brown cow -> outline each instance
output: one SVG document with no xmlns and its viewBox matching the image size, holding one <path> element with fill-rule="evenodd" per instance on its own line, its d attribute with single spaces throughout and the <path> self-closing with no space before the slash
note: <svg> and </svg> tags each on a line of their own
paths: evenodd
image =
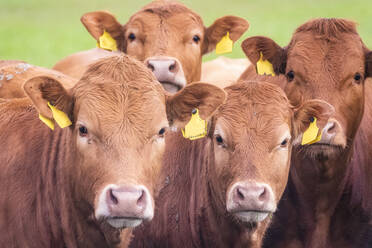
<svg viewBox="0 0 372 248">
<path fill-rule="evenodd" d="M 169 123 L 181 127 L 189 120 L 192 109 L 198 107 L 202 118 L 206 119 L 224 102 L 226 93 L 217 87 L 203 83 L 196 83 L 185 88 L 180 92 L 172 96 L 166 95 L 161 85 L 147 68 L 142 63 L 123 55 L 104 59 L 91 66 L 79 82 L 70 90 L 66 90 L 57 80 L 47 77 L 35 77 L 26 82 L 23 88 L 34 105 L 27 99 L 0 100 L 0 245 L 6 247 L 110 247 L 120 242 L 119 235 L 121 229 L 126 228 L 122 234 L 125 239 L 131 232 L 130 228 L 152 219 L 154 212 L 153 197 L 156 193 L 158 175 L 161 168 L 161 160 L 164 149 L 164 135 Z M 65 112 L 72 121 L 72 125 L 64 129 L 57 127 L 52 131 L 37 118 L 38 112 L 51 120 L 55 117 L 47 106 L 47 102 Z"/>
<path fill-rule="evenodd" d="M 179 135 L 166 136 L 166 147 L 164 158 L 162 176 L 166 181 L 156 201 L 156 215 L 153 221 L 135 230 L 131 247 L 260 247 L 263 236 L 278 202 L 285 188 L 289 171 L 289 165 L 292 143 L 298 135 L 308 128 L 310 117 L 319 117 L 322 126 L 326 123 L 334 108 L 323 101 L 313 100 L 307 102 L 294 111 L 283 91 L 278 86 L 264 82 L 238 82 L 225 89 L 228 94 L 227 100 L 212 118 L 208 137 L 193 142 L 187 141 Z"/>
<path fill-rule="evenodd" d="M 286 74 L 287 80 L 283 87 L 292 103 L 296 105 L 305 100 L 315 98 L 325 100 L 334 106 L 336 111 L 334 116 L 323 129 L 321 140 L 315 144 L 295 147 L 292 157 L 292 164 L 288 187 L 279 208 L 277 220 L 269 232 L 267 247 L 360 247 L 367 244 L 367 237 L 371 238 L 372 230 L 369 224 L 372 211 L 372 163 L 371 150 L 372 134 L 369 129 L 372 118 L 372 103 L 369 99 L 372 95 L 372 85 L 364 79 L 372 76 L 372 52 L 366 48 L 358 34 L 354 22 L 342 19 L 314 19 L 300 26 L 295 32 L 288 46 L 282 48 L 269 38 L 263 37 L 252 37 L 243 42 L 242 47 L 249 59 L 255 66 L 261 52 L 264 60 L 270 60 L 276 74 Z"/>
<path fill-rule="evenodd" d="M 28 64 L 24 62 L 20 61 L 12 61 L 4 60 L 0 62 L 0 98 L 6 99 L 26 97 L 25 96 L 22 86 L 27 80 L 37 76 L 47 76 L 57 80 L 62 83 L 64 87 L 68 88 L 72 88 L 73 86 L 78 80 L 65 75 L 57 71 L 36 66 Z"/>
<path fill-rule="evenodd" d="M 204 26 L 201 17 L 179 2 L 163 0 L 152 2 L 133 15 L 125 25 L 121 25 L 114 16 L 107 12 L 100 11 L 88 13 L 82 16 L 81 20 L 91 35 L 98 41 L 105 30 L 116 40 L 118 50 L 130 55 L 143 62 L 151 69 L 167 91 L 175 92 L 182 88 L 188 83 L 200 80 L 201 72 L 202 55 L 213 51 L 220 40 L 229 32 L 230 38 L 234 41 L 238 40 L 244 32 L 248 29 L 249 25 L 247 21 L 241 18 L 233 16 L 225 16 L 218 19 L 208 28 Z M 80 78 L 86 66 L 97 56 L 106 56 L 110 53 L 98 52 L 96 48 L 66 58 L 56 64 L 53 68 L 76 78 Z M 77 67 L 77 71 L 72 69 Z M 82 65 L 79 68 L 78 63 Z"/>
</svg>

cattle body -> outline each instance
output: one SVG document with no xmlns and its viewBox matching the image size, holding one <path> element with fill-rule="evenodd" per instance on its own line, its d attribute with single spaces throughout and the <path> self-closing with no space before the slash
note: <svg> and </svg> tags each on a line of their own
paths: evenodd
<svg viewBox="0 0 372 248">
<path fill-rule="evenodd" d="M 156 215 L 153 221 L 135 230 L 133 240 L 129 247 L 260 247 L 263 236 L 287 182 L 292 143 L 308 126 L 310 116 L 318 117 L 321 125 L 325 125 L 334 108 L 323 101 L 311 100 L 295 110 L 289 103 L 284 93 L 278 86 L 264 82 L 247 81 L 237 83 L 225 89 L 228 94 L 227 100 L 213 116 L 207 137 L 194 141 L 185 140 L 178 133 L 166 137 L 166 149 L 163 162 L 162 178 L 166 178 L 156 202 Z"/>
<path fill-rule="evenodd" d="M 65 89 L 60 82 L 53 78 L 41 76 L 30 79 L 23 85 L 28 98 L 0 100 L 0 169 L 0 244 L 7 247 L 113 247 L 120 243 L 120 234 L 124 240 L 130 236 L 131 228 L 151 220 L 154 214 L 154 203 L 153 198 L 157 191 L 158 177 L 161 167 L 161 160 L 164 149 L 164 136 L 169 126 L 182 127 L 190 119 L 189 113 L 194 108 L 198 108 L 203 119 L 207 119 L 225 100 L 225 92 L 217 87 L 203 83 L 192 84 L 173 96 L 167 95 L 161 85 L 147 68 L 141 63 L 125 55 L 121 55 L 104 59 L 90 66 L 85 75 L 72 89 Z M 66 114 L 72 123 L 69 127 L 59 128 L 56 124 L 53 132 L 37 118 L 39 114 L 52 121 L 59 119 L 55 111 L 48 107 L 48 103 Z"/>
<path fill-rule="evenodd" d="M 144 7 L 130 18 L 127 23 L 123 25 L 118 22 L 114 16 L 107 12 L 91 12 L 82 16 L 81 20 L 91 35 L 99 42 L 99 38 L 106 30 L 115 40 L 119 51 L 126 53 L 145 63 L 152 71 L 168 92 L 176 92 L 189 83 L 200 80 L 201 72 L 202 56 L 214 50 L 218 42 L 228 33 L 231 39 L 236 42 L 249 27 L 248 21 L 234 16 L 225 16 L 218 19 L 209 27 L 205 27 L 201 17 L 179 2 L 173 1 L 154 1 Z M 58 62 L 53 68 L 74 77 L 79 78 L 87 65 L 97 56 L 109 56 L 109 53 L 97 52 L 97 48 L 89 51 L 74 54 Z"/>
<path fill-rule="evenodd" d="M 28 64 L 24 62 L 20 61 L 12 61 L 4 60 L 0 62 L 0 98 L 6 99 L 26 97 L 22 87 L 27 80 L 37 76 L 47 76 L 55 79 L 59 81 L 67 88 L 72 88 L 73 86 L 78 80 L 65 75 L 57 71 L 36 66 Z"/>
<path fill-rule="evenodd" d="M 238 81 L 243 72 L 245 72 L 247 68 L 251 65 L 250 61 L 246 59 L 233 59 L 221 56 L 213 60 L 202 63 L 202 68 L 201 81 L 205 82 L 209 82 L 214 84 L 221 88 L 225 88 L 225 87 L 229 86 Z"/>
<path fill-rule="evenodd" d="M 282 48 L 269 38 L 263 37 L 248 38 L 242 45 L 244 51 L 253 64 L 257 63 L 261 52 L 264 59 L 272 63 L 275 73 L 286 75 L 287 80 L 282 86 L 291 102 L 296 105 L 307 99 L 317 98 L 328 102 L 335 107 L 335 115 L 322 130 L 322 138 L 318 143 L 294 147 L 289 182 L 272 227 L 269 232 L 266 247 L 368 247 L 367 243 L 371 236 L 372 186 L 370 179 L 372 175 L 371 147 L 372 137 L 369 128 L 371 119 L 372 103 L 369 99 L 372 95 L 372 87 L 367 77 L 372 77 L 372 53 L 364 44 L 358 34 L 354 22 L 342 19 L 314 19 L 300 26 L 294 33 L 289 45 Z M 251 78 L 247 72 L 242 78 Z"/>
</svg>

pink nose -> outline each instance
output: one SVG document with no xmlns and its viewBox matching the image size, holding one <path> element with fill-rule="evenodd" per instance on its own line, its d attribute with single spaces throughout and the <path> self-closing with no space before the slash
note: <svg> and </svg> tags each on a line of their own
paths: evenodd
<svg viewBox="0 0 372 248">
<path fill-rule="evenodd" d="M 274 197 L 271 188 L 266 184 L 250 183 L 246 183 L 240 182 L 235 184 L 234 184 L 232 188 L 229 193 L 227 203 L 227 210 L 231 212 L 250 211 L 272 211 L 275 206 Z"/>
<path fill-rule="evenodd" d="M 121 217 L 138 218 L 145 219 L 148 217 L 146 211 L 151 203 L 151 199 L 149 193 L 143 187 L 129 186 L 123 186 L 121 187 L 108 188 L 106 192 L 106 203 L 111 217 Z"/>
<path fill-rule="evenodd" d="M 151 58 L 147 60 L 146 61 L 145 63 L 149 69 L 151 69 L 158 79 L 158 75 L 161 76 L 168 76 L 175 75 L 178 71 L 179 70 L 179 66 L 176 60 L 172 59 L 151 59 Z M 159 80 L 159 79 L 157 80 L 162 81 L 164 80 Z"/>
</svg>

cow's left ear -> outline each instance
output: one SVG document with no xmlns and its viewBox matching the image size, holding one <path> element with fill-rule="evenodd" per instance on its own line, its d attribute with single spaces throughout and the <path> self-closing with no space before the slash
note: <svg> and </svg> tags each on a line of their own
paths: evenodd
<svg viewBox="0 0 372 248">
<path fill-rule="evenodd" d="M 244 19 L 239 17 L 233 16 L 225 16 L 216 20 L 211 26 L 206 29 L 202 50 L 203 55 L 212 51 L 216 48 L 217 43 L 229 32 L 230 39 L 234 42 L 238 40 L 244 33 L 249 27 L 249 22 Z"/>
<path fill-rule="evenodd" d="M 71 120 L 73 113 L 73 98 L 63 86 L 60 82 L 52 78 L 44 76 L 39 76 L 30 79 L 24 83 L 23 88 L 27 96 L 29 97 L 40 114 L 45 117 L 52 120 L 53 118 L 53 114 L 50 107 L 49 108 L 48 103 L 58 109 L 62 111 L 68 115 Z"/>
<path fill-rule="evenodd" d="M 99 44 L 99 38 L 106 32 L 116 41 L 117 45 L 117 49 L 125 53 L 126 47 L 125 41 L 126 42 L 124 34 L 125 33 L 124 28 L 123 24 L 122 26 L 111 13 L 103 11 L 96 11 L 94 12 L 90 12 L 85 14 L 81 17 L 81 21 L 88 31 Z"/>
<path fill-rule="evenodd" d="M 177 127 L 183 127 L 189 122 L 192 115 L 193 109 L 198 109 L 200 118 L 204 120 L 208 120 L 215 112 L 226 100 L 226 92 L 222 89 L 216 86 L 207 83 L 197 82 L 188 85 L 179 92 L 173 95 L 167 96 L 166 103 L 166 107 L 167 117 L 169 121 L 170 125 L 173 125 Z"/>
<path fill-rule="evenodd" d="M 372 51 L 368 50 L 366 53 L 365 60 L 365 71 L 366 77 L 372 77 Z"/>
<path fill-rule="evenodd" d="M 313 100 L 309 100 L 304 102 L 301 107 L 300 107 L 294 111 L 294 137 L 296 138 L 301 135 L 309 128 L 310 124 L 314 119 L 314 116 L 317 120 L 316 125 L 321 131 L 328 121 L 329 118 L 333 115 L 334 111 L 334 107 L 328 103 L 322 100 L 315 99 Z"/>
</svg>

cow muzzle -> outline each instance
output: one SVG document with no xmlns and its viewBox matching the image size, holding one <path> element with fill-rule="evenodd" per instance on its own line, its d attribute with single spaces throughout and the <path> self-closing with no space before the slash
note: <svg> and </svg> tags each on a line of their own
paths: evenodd
<svg viewBox="0 0 372 248">
<path fill-rule="evenodd" d="M 172 57 L 158 56 L 154 56 L 156 57 L 151 57 L 145 60 L 145 64 L 154 74 L 157 79 L 163 86 L 165 90 L 171 93 L 175 93 L 177 92 L 186 86 L 186 79 L 180 62 L 176 58 Z"/>
<path fill-rule="evenodd" d="M 154 212 L 154 208 L 152 202 L 152 198 L 146 187 L 142 186 L 129 186 L 107 185 L 99 196 L 97 207 L 95 211 L 95 216 L 97 220 L 104 220 L 113 227 L 119 229 L 129 227 L 134 227 L 139 225 L 144 221 L 149 221 L 153 218 Z"/>
<path fill-rule="evenodd" d="M 228 212 L 234 216 L 242 222 L 249 223 L 256 223 L 260 222 L 264 220 L 275 211 L 276 207 L 275 198 L 271 188 L 269 185 L 261 183 L 249 182 L 237 182 L 232 186 L 228 192 L 227 197 L 226 207 Z"/>
</svg>

